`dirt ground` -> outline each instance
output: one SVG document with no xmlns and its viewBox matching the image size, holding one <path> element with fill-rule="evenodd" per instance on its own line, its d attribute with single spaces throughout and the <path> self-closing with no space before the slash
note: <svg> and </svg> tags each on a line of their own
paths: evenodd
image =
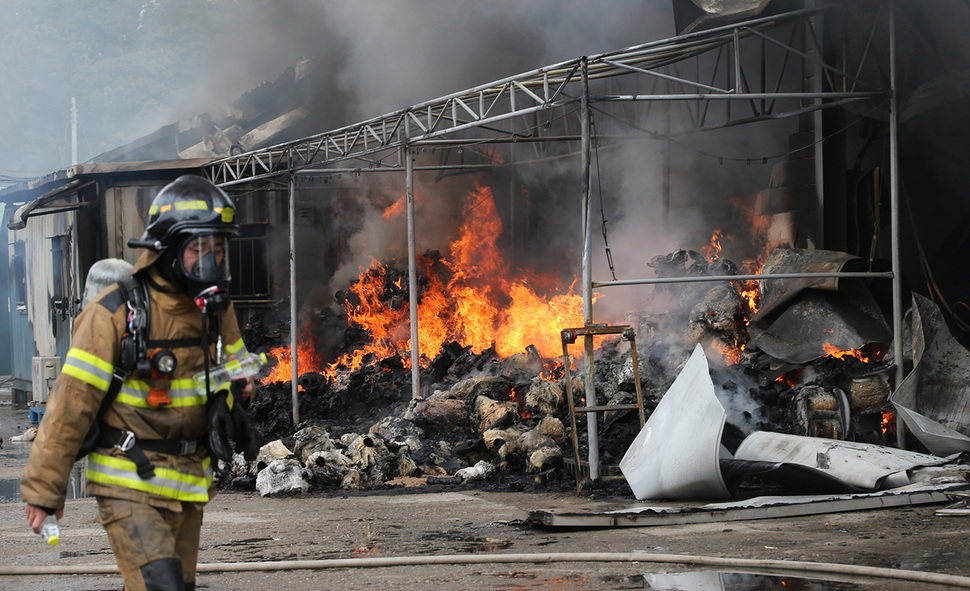
<svg viewBox="0 0 970 591">
<path fill-rule="evenodd" d="M 616 489 L 583 493 L 505 489 L 495 486 L 438 485 L 357 493 L 336 492 L 264 499 L 256 493 L 222 492 L 208 506 L 202 535 L 200 564 L 260 562 L 361 559 L 361 565 L 311 569 L 293 568 L 253 572 L 199 572 L 197 588 L 212 590 L 263 589 L 458 589 L 479 590 L 686 589 L 941 589 L 953 587 L 890 579 L 829 576 L 798 577 L 751 573 L 750 569 L 673 563 L 580 561 L 522 562 L 523 557 L 565 553 L 610 553 L 683 556 L 686 563 L 694 556 L 819 562 L 921 571 L 970 577 L 970 555 L 965 536 L 970 517 L 934 515 L 937 505 L 801 517 L 697 525 L 574 530 L 531 527 L 515 519 L 518 510 L 605 510 L 636 505 L 636 499 L 616 494 Z M 60 546 L 48 547 L 27 528 L 15 487 L 30 445 L 10 443 L 9 437 L 28 425 L 26 412 L 0 406 L 0 435 L 5 441 L 0 453 L 0 588 L 27 591 L 56 589 L 98 591 L 122 588 L 119 575 L 11 575 L 13 568 L 75 565 L 94 568 L 114 565 L 104 532 L 96 522 L 95 500 L 84 497 L 68 501 Z M 504 554 L 517 562 L 410 564 L 436 556 L 454 556 L 460 561 L 500 560 Z M 402 565 L 372 567 L 377 561 L 402 557 Z"/>
</svg>

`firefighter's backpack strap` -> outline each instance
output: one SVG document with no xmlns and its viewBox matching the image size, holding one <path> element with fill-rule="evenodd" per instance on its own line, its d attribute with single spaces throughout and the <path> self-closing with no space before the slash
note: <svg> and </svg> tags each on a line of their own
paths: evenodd
<svg viewBox="0 0 970 591">
<path fill-rule="evenodd" d="M 113 404 L 122 385 L 134 367 L 136 359 L 132 358 L 125 359 L 126 336 L 131 341 L 127 331 L 122 339 L 121 347 L 122 351 L 121 358 L 112 371 L 112 378 L 105 395 L 102 400 L 95 418 L 88 431 L 77 454 L 75 461 L 82 459 L 98 446 L 103 426 L 102 419 L 108 408 Z M 133 307 L 137 308 L 140 302 L 144 303 L 144 312 L 147 320 L 148 308 L 148 297 L 138 297 L 134 293 L 140 289 L 142 294 L 147 295 L 147 291 L 142 283 L 133 276 L 118 283 L 123 295 L 123 299 L 130 315 Z M 137 343 L 126 345 L 136 351 Z"/>
</svg>

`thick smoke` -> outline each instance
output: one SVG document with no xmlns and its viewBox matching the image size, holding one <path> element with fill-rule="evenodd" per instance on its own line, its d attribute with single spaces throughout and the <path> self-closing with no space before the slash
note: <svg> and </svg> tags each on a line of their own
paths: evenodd
<svg viewBox="0 0 970 591">
<path fill-rule="evenodd" d="M 239 3 L 248 9 L 229 14 L 245 42 L 212 47 L 202 64 L 209 97 L 192 97 L 194 101 L 226 101 L 227 92 L 241 93 L 262 80 L 271 80 L 291 62 L 301 57 L 315 60 L 328 71 L 323 83 L 335 86 L 345 101 L 327 106 L 317 128 L 304 130 L 308 136 L 490 81 L 584 55 L 596 54 L 673 35 L 671 8 L 667 0 L 617 0 L 604 7 L 579 0 L 456 2 L 440 0 L 366 0 L 352 3 L 327 1 L 310 4 L 301 2 Z M 320 292 L 310 306 L 331 305 L 326 296 L 346 287 L 374 257 L 382 261 L 395 257 L 403 263 L 407 255 L 403 214 L 389 221 L 382 216 L 386 208 L 405 194 L 399 175 L 366 175 L 353 181 L 344 175 L 339 182 L 349 188 L 344 198 L 355 212 L 342 223 L 355 232 L 347 241 L 339 266 L 305 271 L 307 291 Z M 436 249 L 444 253 L 460 222 L 460 195 L 470 190 L 469 180 L 435 178 L 427 174 L 417 174 L 415 191 L 419 252 Z M 569 267 L 576 268 L 574 239 L 578 232 L 578 212 L 551 206 L 545 216 L 550 237 L 542 242 L 551 252 L 569 252 Z M 313 251 L 323 238 L 317 229 L 299 228 L 297 252 Z M 328 285 L 320 286 L 319 278 L 328 278 Z M 544 176 L 557 175 L 557 171 L 545 170 Z M 556 219 L 565 212 L 566 221 Z M 226 68 L 227 61 L 238 66 Z"/>
<path fill-rule="evenodd" d="M 228 85 L 230 75 L 246 75 L 246 84 L 253 85 L 255 73 L 271 80 L 281 68 L 281 60 L 299 57 L 328 60 L 333 63 L 332 81 L 354 97 L 355 120 L 368 118 L 484 82 L 583 55 L 602 52 L 673 35 L 670 3 L 665 0 L 613 0 L 606 5 L 578 0 L 494 0 L 487 2 L 440 0 L 360 0 L 353 2 L 326 0 L 311 3 L 294 1 L 248 3 L 249 11 L 233 14 L 242 42 L 227 56 L 225 48 L 213 47 L 213 59 L 206 60 L 206 72 L 215 80 Z M 228 57 L 236 67 L 224 68 L 224 59 Z"/>
<path fill-rule="evenodd" d="M 612 0 L 606 4 L 581 0 L 492 0 L 485 2 L 443 0 L 273 1 L 216 1 L 218 18 L 205 27 L 208 36 L 196 38 L 197 58 L 178 65 L 192 90 L 182 93 L 179 102 L 158 107 L 143 119 L 157 126 L 218 109 L 305 58 L 324 70 L 310 122 L 298 134 L 306 135 L 326 131 L 487 82 L 581 56 L 601 53 L 671 36 L 675 34 L 670 0 Z M 713 140 L 708 136 L 668 143 L 652 139 L 624 147 L 597 150 L 592 195 L 594 280 L 651 278 L 650 257 L 680 248 L 700 249 L 724 221 L 736 221 L 728 200 L 736 195 L 753 200 L 753 186 L 766 186 L 769 166 L 721 164 L 700 153 L 761 155 L 766 151 L 737 138 Z M 302 266 L 319 260 L 321 268 L 300 269 L 300 294 L 309 294 L 325 280 L 322 296 L 307 298 L 316 306 L 332 306 L 332 293 L 344 287 L 375 259 L 407 256 L 402 215 L 388 222 L 383 211 L 404 195 L 400 176 L 379 174 L 339 180 L 344 188 L 338 200 L 323 192 L 329 202 L 309 224 L 297 228 L 297 253 L 318 253 L 320 244 L 339 236 L 341 257 L 299 256 Z M 530 195 L 505 196 L 504 209 L 531 207 L 531 226 L 505 229 L 515 235 L 516 262 L 525 267 L 561 270 L 566 284 L 581 271 L 579 172 L 575 162 L 562 162 L 516 171 Z M 418 174 L 416 191 L 418 250 L 445 250 L 458 225 L 459 198 L 470 182 Z M 623 313 L 655 306 L 652 288 L 613 288 L 597 301 L 598 321 L 614 321 Z M 179 11 L 177 1 L 154 0 L 143 5 L 138 27 L 146 27 L 165 10 Z M 669 196 L 663 195 L 664 152 L 670 163 Z M 301 199 L 317 199 L 311 188 L 301 189 Z M 613 270 L 608 267 L 605 239 L 609 241 Z M 285 250 L 286 235 L 272 241 Z M 490 179 L 508 189 L 509 179 Z M 672 119 L 685 117 L 672 106 Z"/>
<path fill-rule="evenodd" d="M 343 103 L 327 105 L 318 129 L 306 129 L 307 136 L 552 63 L 651 41 L 674 34 L 668 2 L 610 2 L 608 11 L 593 3 L 574 1 L 459 3 L 434 0 L 412 1 L 368 0 L 354 3 L 323 2 L 310 6 L 279 3 L 252 6 L 251 12 L 238 16 L 240 29 L 247 29 L 246 17 L 261 22 L 266 34 L 249 39 L 249 48 L 232 56 L 257 72 L 270 56 L 299 55 L 319 61 L 328 72 L 324 83 L 338 87 Z M 771 169 L 756 156 L 779 152 L 783 148 L 735 132 L 663 141 L 657 138 L 596 150 L 591 213 L 594 280 L 653 278 L 650 257 L 682 248 L 698 250 L 707 245 L 714 230 L 728 233 L 725 256 L 741 259 L 749 255 L 751 226 L 731 199 L 738 198 L 752 206 L 756 189 L 767 187 Z M 575 158 L 516 169 L 517 179 L 530 195 L 509 196 L 508 209 L 532 202 L 532 217 L 542 221 L 528 231 L 506 227 L 526 247 L 517 249 L 515 263 L 525 268 L 560 270 L 565 286 L 581 272 L 580 172 Z M 383 262 L 395 258 L 401 267 L 407 256 L 403 213 L 388 221 L 382 214 L 405 193 L 401 176 L 364 173 L 360 178 L 340 180 L 355 214 L 340 221 L 351 232 L 338 263 L 299 271 L 307 286 L 299 292 L 320 294 L 305 301 L 311 307 L 334 306 L 330 296 L 347 285 L 370 265 L 372 257 Z M 438 250 L 444 254 L 459 225 L 460 197 L 470 189 L 470 179 L 441 179 L 427 173 L 415 175 L 417 251 Z M 652 288 L 641 286 L 605 289 L 594 310 L 595 321 L 617 322 L 631 311 L 655 310 L 670 304 Z M 311 228 L 298 231 L 299 252 L 311 252 L 324 238 Z M 753 156 L 753 162 L 719 161 L 715 155 Z M 676 104 L 669 109 L 673 124 L 688 117 Z M 668 194 L 664 195 L 663 180 L 665 161 L 670 169 Z M 213 70 L 212 81 L 218 81 L 234 70 Z M 492 178 L 500 192 L 509 181 Z M 613 265 L 606 257 L 607 240 Z M 277 44 L 271 52 L 265 43 Z"/>
</svg>

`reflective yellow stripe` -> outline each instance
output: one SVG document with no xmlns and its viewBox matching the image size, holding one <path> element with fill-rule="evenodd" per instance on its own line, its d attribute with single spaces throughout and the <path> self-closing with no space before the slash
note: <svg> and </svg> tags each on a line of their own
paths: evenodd
<svg viewBox="0 0 970 591">
<path fill-rule="evenodd" d="M 72 347 L 67 354 L 62 372 L 85 382 L 106 392 L 112 379 L 113 365 L 86 351 Z"/>
<path fill-rule="evenodd" d="M 94 452 L 88 455 L 86 475 L 89 480 L 101 484 L 118 486 L 181 501 L 204 502 L 209 500 L 208 491 L 213 481 L 210 458 L 206 457 L 203 461 L 205 476 L 201 477 L 182 473 L 172 469 L 155 467 L 155 477 L 144 480 L 138 476 L 136 464 L 131 461 Z"/>
<path fill-rule="evenodd" d="M 241 338 L 233 343 L 225 346 L 226 352 L 230 355 L 236 355 L 240 351 L 245 349 L 245 344 Z"/>
<path fill-rule="evenodd" d="M 234 220 L 234 209 L 231 207 L 214 207 L 213 209 L 216 213 L 221 215 L 221 220 L 225 223 L 232 223 Z"/>
<path fill-rule="evenodd" d="M 184 210 L 208 210 L 209 208 L 208 204 L 202 200 L 197 200 L 193 201 L 180 201 L 175 203 L 174 206 L 177 211 Z"/>
<path fill-rule="evenodd" d="M 170 407 L 178 407 L 201 406 L 206 403 L 206 397 L 199 395 L 192 379 L 178 379 L 171 382 L 171 388 L 166 392 L 172 400 Z M 146 381 L 131 379 L 125 381 L 115 400 L 128 405 L 140 408 L 148 408 L 152 407 L 147 400 L 150 393 L 150 387 Z"/>
<path fill-rule="evenodd" d="M 139 408 L 154 408 L 145 398 L 135 397 L 123 392 L 119 392 L 115 401 L 131 406 Z M 201 396 L 197 396 L 186 398 L 178 398 L 170 396 L 172 403 L 165 406 L 170 407 L 180 407 L 203 406 L 206 402 L 206 398 Z"/>
</svg>

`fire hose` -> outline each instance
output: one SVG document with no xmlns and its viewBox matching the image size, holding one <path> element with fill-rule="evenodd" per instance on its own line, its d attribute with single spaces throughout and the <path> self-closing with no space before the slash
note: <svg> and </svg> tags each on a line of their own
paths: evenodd
<svg viewBox="0 0 970 591">
<path fill-rule="evenodd" d="M 283 561 L 208 563 L 198 564 L 198 573 L 273 571 L 278 570 L 360 568 L 381 568 L 401 566 L 451 565 L 521 563 L 596 562 L 617 562 L 691 565 L 765 572 L 787 576 L 831 575 L 898 580 L 965 588 L 970 588 L 970 577 L 921 571 L 829 563 L 764 559 L 752 559 L 666 554 L 628 553 L 542 553 L 538 554 L 499 554 L 379 557 L 338 559 Z M 98 565 L 34 566 L 12 566 L 0 567 L 0 576 L 51 575 L 80 575 L 117 574 L 116 565 Z"/>
</svg>

